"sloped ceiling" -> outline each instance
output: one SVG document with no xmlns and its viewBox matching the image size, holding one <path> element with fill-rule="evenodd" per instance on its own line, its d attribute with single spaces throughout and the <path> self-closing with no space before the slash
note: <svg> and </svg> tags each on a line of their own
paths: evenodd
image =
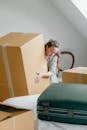
<svg viewBox="0 0 87 130">
<path fill-rule="evenodd" d="M 55 7 L 59 9 L 62 13 L 73 25 L 87 40 L 87 20 L 75 6 L 71 1 L 72 0 L 51 0 L 52 4 L 54 4 Z"/>
</svg>

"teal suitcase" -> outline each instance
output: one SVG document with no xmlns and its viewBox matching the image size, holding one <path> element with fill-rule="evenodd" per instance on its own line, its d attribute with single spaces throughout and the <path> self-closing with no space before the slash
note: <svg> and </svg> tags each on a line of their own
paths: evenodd
<svg viewBox="0 0 87 130">
<path fill-rule="evenodd" d="M 37 106 L 37 117 L 42 120 L 51 121 L 62 122 L 66 123 L 79 124 L 87 124 L 87 85 L 85 84 L 78 84 L 62 83 L 54 83 L 50 85 L 49 85 L 47 89 L 42 93 L 38 99 Z"/>
</svg>

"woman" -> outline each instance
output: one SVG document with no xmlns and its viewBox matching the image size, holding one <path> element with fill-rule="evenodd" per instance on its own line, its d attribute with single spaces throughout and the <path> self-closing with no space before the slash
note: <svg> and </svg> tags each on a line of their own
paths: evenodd
<svg viewBox="0 0 87 130">
<path fill-rule="evenodd" d="M 60 62 L 60 55 L 59 46 L 59 42 L 58 44 L 56 40 L 49 40 L 45 45 L 45 54 L 47 62 L 48 72 L 41 72 L 37 73 L 35 81 L 36 80 L 38 83 L 40 79 L 45 77 L 49 77 L 50 81 L 50 83 L 58 83 L 59 81 L 58 82 L 58 77 Z"/>
</svg>

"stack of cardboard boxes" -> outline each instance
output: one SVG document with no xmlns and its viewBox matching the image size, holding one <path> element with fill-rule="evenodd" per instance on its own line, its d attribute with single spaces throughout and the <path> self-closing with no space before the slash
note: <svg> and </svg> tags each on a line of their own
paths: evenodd
<svg viewBox="0 0 87 130">
<path fill-rule="evenodd" d="M 8 33 L 8 34 L 0 38 L 0 101 L 2 101 L 6 99 L 7 98 L 17 96 L 22 96 L 32 94 L 37 94 L 42 92 L 49 84 L 49 79 L 47 78 L 42 79 L 39 83 L 35 83 L 36 72 L 47 72 L 47 66 L 44 54 L 44 43 L 43 36 L 42 34 L 34 33 L 17 33 L 11 32 L 13 33 Z M 31 111 L 15 110 L 9 118 L 5 119 L 2 121 L 0 121 L 0 130 L 25 130 L 23 129 L 30 130 L 34 130 L 34 121 L 33 112 Z M 0 114 L 0 118 L 2 113 L 2 111 Z"/>
</svg>

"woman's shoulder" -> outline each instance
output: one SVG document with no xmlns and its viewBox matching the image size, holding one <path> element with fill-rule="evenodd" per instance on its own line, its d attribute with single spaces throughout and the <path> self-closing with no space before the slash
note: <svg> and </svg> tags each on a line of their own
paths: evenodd
<svg viewBox="0 0 87 130">
<path fill-rule="evenodd" d="M 55 55 L 54 53 L 52 57 L 55 58 L 59 58 L 59 56 L 56 52 Z"/>
<path fill-rule="evenodd" d="M 50 60 L 53 61 L 57 61 L 58 60 L 58 56 L 55 54 L 51 56 Z"/>
</svg>

